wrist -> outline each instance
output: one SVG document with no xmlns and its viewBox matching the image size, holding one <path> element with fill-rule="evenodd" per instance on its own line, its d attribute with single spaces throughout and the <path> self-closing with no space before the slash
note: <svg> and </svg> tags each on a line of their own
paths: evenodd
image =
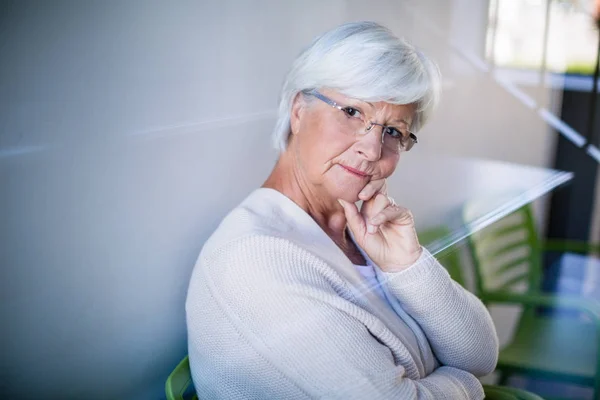
<svg viewBox="0 0 600 400">
<path fill-rule="evenodd" d="M 385 272 L 391 273 L 404 271 L 416 263 L 423 254 L 423 249 L 420 245 L 419 248 L 413 252 L 408 256 L 397 262 L 391 264 L 387 264 L 379 267 Z"/>
</svg>

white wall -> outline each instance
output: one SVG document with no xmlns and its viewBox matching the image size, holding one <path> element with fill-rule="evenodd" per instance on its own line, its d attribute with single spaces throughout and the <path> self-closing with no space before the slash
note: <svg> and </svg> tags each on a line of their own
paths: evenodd
<svg viewBox="0 0 600 400">
<path fill-rule="evenodd" d="M 461 2 L 457 15 L 451 1 L 404 2 L 399 0 L 207 1 L 55 1 L 2 2 L 0 16 L 0 258 L 2 267 L 0 304 L 3 332 L 0 348 L 4 398 L 161 398 L 165 377 L 186 351 L 183 301 L 190 273 L 203 242 L 228 210 L 264 180 L 275 158 L 268 144 L 280 83 L 294 56 L 317 34 L 346 20 L 375 19 L 417 43 L 439 61 L 447 80 L 446 97 L 437 117 L 423 133 L 419 151 L 490 158 L 541 166 L 547 163 L 549 136 L 539 119 L 448 46 L 448 38 L 459 41 L 485 27 L 486 2 L 473 0 L 474 9 Z M 477 53 L 472 39 L 463 45 Z"/>
</svg>

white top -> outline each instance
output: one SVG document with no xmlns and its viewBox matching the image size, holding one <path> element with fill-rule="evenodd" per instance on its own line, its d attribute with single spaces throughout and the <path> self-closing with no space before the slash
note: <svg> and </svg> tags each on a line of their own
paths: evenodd
<svg viewBox="0 0 600 400">
<path fill-rule="evenodd" d="M 365 281 L 352 263 L 310 216 L 284 195 L 274 190 L 262 188 L 255 191 L 227 216 L 203 247 L 191 278 L 186 305 L 189 356 L 192 376 L 200 398 L 223 399 L 252 398 L 307 399 L 311 398 L 372 399 L 483 399 L 483 390 L 477 377 L 493 372 L 497 360 L 498 342 L 493 323 L 484 305 L 474 296 L 452 281 L 445 269 L 424 249 L 422 256 L 414 265 L 399 273 L 376 272 L 389 306 L 378 295 L 365 290 Z"/>
<path fill-rule="evenodd" d="M 372 265 L 360 265 L 354 264 L 354 266 L 365 279 L 369 287 L 375 293 L 388 303 L 388 305 L 390 304 L 387 300 L 384 292 L 379 281 L 378 281 L 376 273 Z"/>
<path fill-rule="evenodd" d="M 382 306 L 390 309 L 395 313 L 392 301 L 389 301 L 384 290 L 385 282 L 380 282 L 377 277 L 377 273 L 375 268 L 364 252 L 363 254 L 368 261 L 368 265 L 361 265 L 353 264 L 365 280 L 364 291 L 376 294 L 382 299 L 384 303 Z M 416 323 L 412 328 L 401 318 L 399 318 L 400 326 L 406 344 L 410 347 L 417 349 L 419 348 L 418 340 L 415 334 L 415 330 L 422 334 L 422 332 Z"/>
</svg>

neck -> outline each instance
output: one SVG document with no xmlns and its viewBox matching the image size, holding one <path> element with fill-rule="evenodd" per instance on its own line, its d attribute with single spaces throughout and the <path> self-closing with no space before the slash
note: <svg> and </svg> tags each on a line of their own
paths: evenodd
<svg viewBox="0 0 600 400">
<path fill-rule="evenodd" d="M 351 241 L 345 234 L 346 226 L 346 219 L 342 208 L 336 199 L 330 197 L 322 194 L 318 187 L 309 184 L 302 174 L 298 167 L 299 164 L 294 160 L 292 152 L 288 150 L 282 153 L 270 175 L 261 187 L 277 190 L 293 201 L 313 218 L 317 223 L 332 239 L 339 246 L 343 248 L 348 246 Z"/>
</svg>

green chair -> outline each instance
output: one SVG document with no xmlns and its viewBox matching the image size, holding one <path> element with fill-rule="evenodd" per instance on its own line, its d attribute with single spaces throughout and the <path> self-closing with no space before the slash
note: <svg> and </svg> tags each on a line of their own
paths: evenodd
<svg viewBox="0 0 600 400">
<path fill-rule="evenodd" d="M 487 304 L 521 305 L 523 308 L 512 339 L 500 352 L 497 368 L 502 374 L 501 384 L 512 374 L 516 374 L 594 387 L 594 399 L 600 399 L 600 359 L 598 349 L 600 338 L 600 302 L 575 297 L 561 296 L 542 293 L 542 255 L 544 251 L 567 251 L 587 254 L 600 253 L 600 246 L 555 239 L 542 242 L 537 234 L 531 207 L 525 206 L 509 216 L 469 236 L 467 240 L 474 266 L 474 276 L 477 295 Z M 468 204 L 463 211 L 464 222 L 469 223 L 478 217 L 476 206 Z M 575 315 L 540 313 L 540 308 L 568 311 Z"/>
<path fill-rule="evenodd" d="M 493 385 L 483 385 L 484 390 L 485 394 L 485 399 L 490 400 L 543 400 L 543 398 L 530 392 L 520 389 L 509 387 Z"/>
<path fill-rule="evenodd" d="M 464 278 L 461 266 L 460 257 L 457 246 L 451 246 L 435 254 L 435 257 L 440 260 L 453 279 L 464 287 L 466 287 Z M 438 226 L 423 230 L 418 232 L 419 243 L 430 250 L 439 247 L 441 241 L 447 240 L 450 236 L 451 233 L 447 227 L 443 226 Z"/>
<path fill-rule="evenodd" d="M 165 388 L 167 400 L 199 400 L 194 391 L 190 371 L 188 355 L 186 356 L 170 374 L 166 382 Z M 489 385 L 484 385 L 485 398 L 491 400 L 544 400 L 540 397 L 519 389 Z"/>
<path fill-rule="evenodd" d="M 186 356 L 174 369 L 166 380 L 165 391 L 167 400 L 199 400 L 194 390 L 190 369 L 188 356 Z"/>
</svg>

